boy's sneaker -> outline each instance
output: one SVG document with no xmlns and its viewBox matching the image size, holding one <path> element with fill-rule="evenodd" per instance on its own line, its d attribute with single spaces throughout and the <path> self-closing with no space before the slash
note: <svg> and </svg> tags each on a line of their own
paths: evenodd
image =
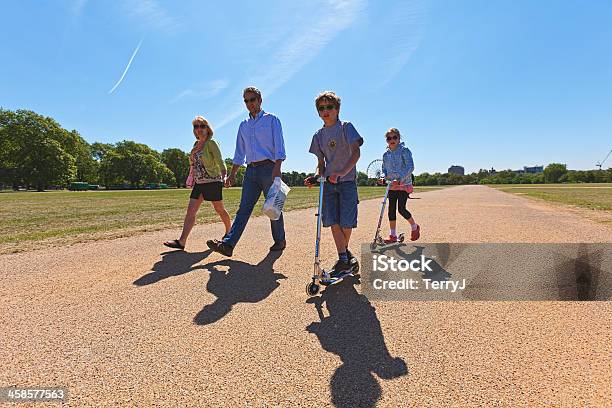
<svg viewBox="0 0 612 408">
<path fill-rule="evenodd" d="M 230 245 L 218 240 L 208 240 L 206 243 L 208 247 L 212 250 L 216 252 L 218 252 L 226 256 L 231 257 L 233 253 L 233 247 Z"/>
<path fill-rule="evenodd" d="M 349 260 L 349 264 L 353 265 L 354 264 L 358 262 L 358 259 L 352 254 L 348 248 L 347 247 L 346 252 Z"/>
<path fill-rule="evenodd" d="M 384 240 L 384 241 L 385 244 L 389 244 L 398 242 L 398 240 L 397 236 L 391 235 L 390 234 L 389 238 Z"/>
<path fill-rule="evenodd" d="M 330 275 L 330 278 L 335 279 L 341 278 L 351 272 L 351 263 L 347 261 L 338 260 L 335 265 L 334 264 L 333 270 Z"/>
<path fill-rule="evenodd" d="M 415 241 L 419 239 L 420 235 L 420 227 L 421 226 L 417 225 L 417 228 L 412 230 L 411 233 L 411 241 Z"/>
</svg>

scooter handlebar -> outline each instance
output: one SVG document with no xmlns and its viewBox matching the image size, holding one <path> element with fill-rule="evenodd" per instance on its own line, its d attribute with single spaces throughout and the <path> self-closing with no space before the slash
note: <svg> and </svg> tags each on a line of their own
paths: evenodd
<svg viewBox="0 0 612 408">
<path fill-rule="evenodd" d="M 320 176 L 313 175 L 308 177 L 304 180 L 304 184 L 307 186 L 313 186 L 319 183 L 320 183 L 322 177 Z M 328 175 L 327 177 L 323 178 L 323 181 L 330 182 L 329 177 Z"/>
</svg>

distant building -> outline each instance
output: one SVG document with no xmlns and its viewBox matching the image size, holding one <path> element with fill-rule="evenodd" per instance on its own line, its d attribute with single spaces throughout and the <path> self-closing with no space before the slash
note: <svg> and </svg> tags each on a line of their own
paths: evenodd
<svg viewBox="0 0 612 408">
<path fill-rule="evenodd" d="M 452 166 L 448 168 L 448 173 L 451 174 L 455 174 L 463 176 L 465 174 L 464 167 L 460 166 L 452 165 Z"/>
<path fill-rule="evenodd" d="M 528 167 L 524 166 L 523 169 L 524 172 L 534 174 L 543 173 L 544 169 L 544 167 L 542 166 L 538 166 Z"/>
<path fill-rule="evenodd" d="M 543 170 L 543 166 L 536 166 L 530 167 L 524 166 L 523 169 L 516 170 L 512 171 L 517 174 L 535 174 L 542 173 L 544 169 Z"/>
</svg>

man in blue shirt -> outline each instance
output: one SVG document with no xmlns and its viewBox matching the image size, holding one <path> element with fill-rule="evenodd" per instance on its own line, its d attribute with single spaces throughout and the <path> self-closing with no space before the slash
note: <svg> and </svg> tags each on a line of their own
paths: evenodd
<svg viewBox="0 0 612 408">
<path fill-rule="evenodd" d="M 240 123 L 238 131 L 232 169 L 225 183 L 226 187 L 233 185 L 238 168 L 246 162 L 247 168 L 244 177 L 240 205 L 229 233 L 220 240 L 210 240 L 206 242 L 210 249 L 228 256 L 233 255 L 233 250 L 241 236 L 256 204 L 262 192 L 266 195 L 276 177 L 281 177 L 281 162 L 286 159 L 281 123 L 275 115 L 265 112 L 261 108 L 262 99 L 260 91 L 254 87 L 248 87 L 243 91 L 244 101 L 249 113 L 249 117 Z M 271 227 L 274 244 L 269 250 L 273 251 L 280 251 L 286 247 L 283 214 L 279 219 L 271 222 Z"/>
</svg>

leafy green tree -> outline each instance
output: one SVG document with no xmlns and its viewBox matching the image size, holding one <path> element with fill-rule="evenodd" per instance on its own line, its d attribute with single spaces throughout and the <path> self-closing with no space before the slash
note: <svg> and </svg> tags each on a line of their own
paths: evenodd
<svg viewBox="0 0 612 408">
<path fill-rule="evenodd" d="M 180 186 L 176 184 L 176 179 L 175 175 L 167 166 L 162 163 L 161 162 L 161 166 L 158 168 L 157 173 L 161 183 L 164 183 L 171 186 Z M 185 181 L 186 180 L 183 180 L 183 185 Z"/>
<path fill-rule="evenodd" d="M 282 178 L 285 183 L 290 186 L 302 186 L 305 178 L 307 177 L 305 173 L 300 173 L 296 171 L 291 171 L 293 172 L 283 172 L 282 174 Z"/>
<path fill-rule="evenodd" d="M 120 158 L 113 148 L 108 150 L 104 153 L 100 162 L 99 163 L 99 177 L 102 184 L 107 188 L 109 188 L 114 185 L 122 184 L 124 180 L 122 172 L 120 168 Z"/>
<path fill-rule="evenodd" d="M 92 157 L 97 161 L 100 162 L 104 157 L 104 156 L 110 152 L 114 151 L 114 145 L 106 143 L 95 142 L 91 144 Z"/>
<path fill-rule="evenodd" d="M 567 168 L 565 164 L 555 163 L 550 163 L 544 170 L 544 179 L 545 183 L 558 183 L 561 177 L 567 173 Z"/>
<path fill-rule="evenodd" d="M 29 110 L 18 110 L 13 112 L 0 108 L 0 162 L 14 187 L 21 184 L 28 186 L 34 186 L 39 190 L 43 190 L 50 184 L 61 184 L 66 183 L 76 176 L 78 170 L 76 157 L 83 151 L 83 172 L 87 171 L 86 161 L 87 149 L 87 143 L 76 133 L 69 132 L 61 127 L 56 121 L 49 117 L 45 117 Z"/>
<path fill-rule="evenodd" d="M 175 175 L 163 162 L 160 154 L 146 145 L 130 141 L 121 141 L 112 146 L 112 149 L 107 146 L 103 146 L 104 152 L 100 151 L 100 173 L 101 179 L 106 186 L 128 183 L 133 187 L 139 188 L 148 183 L 157 183 L 164 182 L 171 185 L 175 184 Z M 101 146 L 93 146 L 96 149 Z"/>
<path fill-rule="evenodd" d="M 53 184 L 60 185 L 65 185 L 73 178 L 76 173 L 76 161 L 73 156 L 65 152 L 57 141 L 52 139 L 40 139 L 36 146 L 27 157 L 24 165 L 28 168 L 28 173 L 22 176 L 26 185 L 35 186 L 38 191 L 43 191 L 48 186 Z"/>
<path fill-rule="evenodd" d="M 237 171 L 236 176 L 235 182 L 235 186 L 239 187 L 242 186 L 244 178 L 244 174 L 246 170 L 246 166 L 240 166 Z M 228 175 L 230 174 L 233 164 L 233 160 L 230 158 L 226 158 L 225 161 L 227 169 Z"/>
<path fill-rule="evenodd" d="M 170 183 L 179 187 L 184 187 L 187 178 L 189 174 L 189 158 L 188 154 L 177 148 L 165 149 L 161 154 L 162 161 L 173 174 L 174 180 Z"/>
<path fill-rule="evenodd" d="M 370 185 L 368 177 L 366 173 L 359 171 L 358 170 L 356 179 L 358 187 L 359 186 L 366 186 Z"/>
<path fill-rule="evenodd" d="M 75 158 L 76 166 L 76 180 L 92 183 L 96 182 L 98 177 L 98 163 L 94 160 L 92 148 L 81 136 L 76 130 L 68 131 L 64 130 L 63 140 L 58 140 L 63 146 L 67 153 L 71 154 Z"/>
<path fill-rule="evenodd" d="M 13 137 L 11 137 L 10 127 L 15 121 L 15 113 L 11 111 L 0 108 L 0 182 L 12 184 L 14 189 L 18 187 L 18 181 L 16 172 L 17 166 L 15 159 L 18 148 L 17 140 Z"/>
</svg>

